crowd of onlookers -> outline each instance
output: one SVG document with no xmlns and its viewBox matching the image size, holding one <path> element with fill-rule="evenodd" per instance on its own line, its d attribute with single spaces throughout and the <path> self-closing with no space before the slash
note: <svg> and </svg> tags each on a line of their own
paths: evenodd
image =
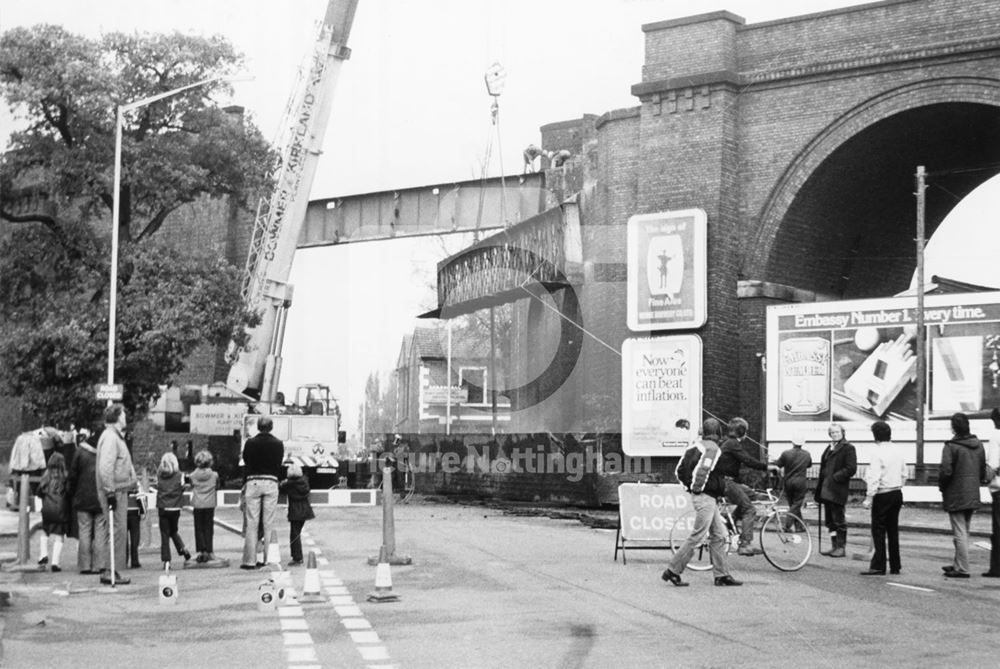
<svg viewBox="0 0 1000 669">
<path fill-rule="evenodd" d="M 116 585 L 130 584 L 130 578 L 117 570 L 127 567 L 140 568 L 139 552 L 141 524 L 151 504 L 155 504 L 160 537 L 160 558 L 164 569 L 169 569 L 173 556 L 171 546 L 186 565 L 223 566 L 229 563 L 217 558 L 214 551 L 214 527 L 220 475 L 213 470 L 213 457 L 207 449 L 194 453 L 190 443 L 183 459 L 192 466 L 183 472 L 175 441 L 160 457 L 153 483 L 137 475 L 126 439 L 126 414 L 121 404 L 105 408 L 103 431 L 72 430 L 72 441 L 61 448 L 43 449 L 37 434 L 15 444 L 11 460 L 11 473 L 37 475 L 29 493 L 40 498 L 41 516 L 38 566 L 57 572 L 63 571 L 62 554 L 67 537 L 78 539 L 77 566 L 79 573 L 99 575 L 102 583 Z M 244 445 L 245 481 L 241 496 L 245 542 L 241 569 L 256 569 L 263 566 L 275 519 L 279 487 L 285 490 L 288 499 L 289 541 L 293 566 L 303 562 L 301 534 L 305 521 L 315 517 L 309 501 L 310 487 L 300 467 L 285 462 L 283 443 L 269 434 L 274 423 L 264 415 L 258 421 L 258 434 Z M 181 511 L 186 502 L 193 509 L 194 556 L 180 534 Z"/>
<path fill-rule="evenodd" d="M 676 586 L 688 585 L 680 578 L 696 547 L 708 539 L 716 586 L 742 585 L 730 573 L 725 554 L 727 531 L 718 504 L 723 499 L 734 507 L 733 518 L 740 526 L 739 555 L 751 556 L 760 552 L 752 546 L 756 514 L 752 489 L 743 481 L 746 470 L 780 470 L 790 513 L 800 518 L 807 487 L 806 471 L 812 466 L 812 455 L 803 448 L 805 440 L 799 436 L 772 464 L 752 456 L 744 444 L 748 427 L 747 421 L 737 416 L 725 427 L 715 418 L 705 419 L 698 437 L 679 461 L 675 475 L 690 493 L 696 514 L 691 534 L 675 553 L 661 577 Z M 945 578 L 970 579 L 969 539 L 972 516 L 980 506 L 980 486 L 988 485 L 992 498 L 992 536 L 990 565 L 983 577 L 1000 578 L 1000 409 L 994 408 L 990 414 L 995 433 L 987 444 L 971 433 L 968 415 L 956 412 L 950 419 L 952 437 L 944 443 L 938 473 L 938 486 L 952 531 L 954 548 L 953 562 L 942 567 Z M 873 552 L 869 567 L 860 575 L 873 576 L 902 573 L 899 539 L 899 519 L 908 472 L 902 449 L 893 444 L 890 424 L 878 419 L 870 428 L 875 447 L 865 476 L 866 492 L 864 507 L 870 509 Z M 847 533 L 846 511 L 851 481 L 857 472 L 857 451 L 847 439 L 843 426 L 835 422 L 828 427 L 829 441 L 821 456 L 819 473 L 814 495 L 831 538 L 831 546 L 820 554 L 832 558 L 846 557 Z M 689 429 L 688 421 L 680 420 L 677 428 Z"/>
</svg>

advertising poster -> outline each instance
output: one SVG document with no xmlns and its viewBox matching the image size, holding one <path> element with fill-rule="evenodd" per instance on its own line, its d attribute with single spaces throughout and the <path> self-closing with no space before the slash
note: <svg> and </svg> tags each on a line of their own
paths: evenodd
<svg viewBox="0 0 1000 669">
<path fill-rule="evenodd" d="M 633 331 L 642 331 L 698 328 L 705 324 L 706 316 L 707 216 L 700 208 L 632 216 L 627 224 L 627 325 Z"/>
<path fill-rule="evenodd" d="M 693 433 L 675 426 L 678 420 L 685 419 L 693 426 L 700 425 L 702 394 L 702 341 L 697 335 L 675 335 L 662 337 L 625 339 L 622 350 L 622 442 L 624 454 L 632 456 L 678 456 L 683 454 Z"/>
<path fill-rule="evenodd" d="M 824 442 L 829 422 L 840 422 L 854 439 L 863 440 L 872 422 L 881 418 L 891 424 L 894 440 L 915 438 L 917 409 L 917 308 L 915 296 L 880 299 L 771 306 L 767 314 L 767 428 L 769 440 L 786 440 L 799 433 Z M 966 413 L 973 421 L 982 420 L 985 431 L 991 409 L 1000 405 L 1000 292 L 926 295 L 924 313 L 926 332 L 925 439 L 941 441 L 950 437 L 949 417 L 956 412 Z"/>
</svg>

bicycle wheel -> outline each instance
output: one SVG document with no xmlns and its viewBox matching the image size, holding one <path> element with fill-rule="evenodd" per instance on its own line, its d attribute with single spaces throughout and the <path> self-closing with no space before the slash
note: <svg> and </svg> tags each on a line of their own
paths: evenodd
<svg viewBox="0 0 1000 669">
<path fill-rule="evenodd" d="M 809 560 L 812 550 L 812 541 L 808 528 L 803 520 L 796 515 L 783 511 L 776 511 L 767 517 L 760 531 L 760 546 L 767 561 L 781 571 L 795 571 L 801 569 Z"/>
<path fill-rule="evenodd" d="M 671 529 L 669 542 L 672 555 L 676 555 L 694 528 L 696 511 L 692 509 L 681 516 Z M 694 547 L 691 558 L 686 567 L 696 571 L 706 571 L 712 568 L 708 539 L 710 535 L 706 534 L 702 541 Z"/>
</svg>

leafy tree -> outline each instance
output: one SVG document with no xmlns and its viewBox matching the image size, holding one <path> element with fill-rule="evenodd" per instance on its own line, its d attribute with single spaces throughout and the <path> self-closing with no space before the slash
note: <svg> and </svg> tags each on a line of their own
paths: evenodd
<svg viewBox="0 0 1000 669">
<path fill-rule="evenodd" d="M 243 60 L 222 37 L 111 33 L 97 39 L 71 34 L 56 25 L 12 29 L 0 36 L 0 95 L 26 126 L 11 135 L 9 147 L 0 160 L 0 221 L 4 222 L 0 276 L 0 383 L 46 421 L 85 421 L 94 415 L 93 384 L 104 380 L 106 372 L 110 218 L 112 210 L 116 107 L 237 70 Z M 175 249 L 156 237 L 168 216 L 182 205 L 225 195 L 240 206 L 252 201 L 267 187 L 274 156 L 252 121 L 227 113 L 209 97 L 228 86 L 215 81 L 126 113 L 123 129 L 119 230 L 120 243 L 115 379 L 126 386 L 125 404 L 135 414 L 142 415 L 162 384 L 169 383 L 198 344 L 224 342 L 254 320 L 239 301 L 239 271 L 207 250 Z"/>
</svg>

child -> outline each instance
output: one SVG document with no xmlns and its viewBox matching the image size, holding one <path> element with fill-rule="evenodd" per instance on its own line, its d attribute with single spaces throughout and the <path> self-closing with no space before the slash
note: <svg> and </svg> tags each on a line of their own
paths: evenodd
<svg viewBox="0 0 1000 669">
<path fill-rule="evenodd" d="M 40 565 L 49 564 L 48 553 L 48 539 L 51 534 L 53 538 L 51 572 L 61 572 L 59 563 L 64 539 L 69 521 L 69 505 L 66 493 L 67 483 L 67 475 L 64 456 L 57 452 L 50 456 L 47 466 L 37 489 L 37 495 L 42 498 L 42 533 L 40 547 Z"/>
<path fill-rule="evenodd" d="M 186 563 L 191 558 L 191 554 L 186 548 L 178 532 L 178 526 L 184 485 L 177 458 L 172 452 L 167 452 L 162 456 L 157 473 L 158 480 L 157 487 L 157 504 L 161 542 L 161 557 L 165 570 L 169 565 L 171 560 L 170 541 L 172 540 L 179 555 L 183 555 Z"/>
<path fill-rule="evenodd" d="M 201 450 L 194 457 L 195 470 L 190 474 L 189 478 L 191 485 L 195 540 L 197 556 L 196 562 L 203 563 L 216 560 L 213 551 L 214 513 L 216 505 L 216 492 L 218 484 L 218 474 L 212 470 L 213 458 L 210 452 L 206 450 Z"/>
<path fill-rule="evenodd" d="M 316 518 L 309 500 L 310 491 L 308 480 L 303 474 L 301 467 L 295 464 L 290 464 L 287 469 L 287 479 L 282 482 L 280 487 L 285 491 L 287 496 L 288 512 L 287 517 L 290 524 L 290 550 L 292 559 L 288 566 L 297 566 L 303 564 L 303 555 L 301 539 L 301 534 L 305 521 Z"/>
<path fill-rule="evenodd" d="M 129 549 L 126 553 L 126 566 L 135 569 L 142 567 L 139 561 L 139 547 L 141 536 L 141 521 L 145 514 L 145 495 L 139 488 L 137 483 L 136 488 L 128 492 L 127 520 L 126 525 L 128 545 Z"/>
</svg>

